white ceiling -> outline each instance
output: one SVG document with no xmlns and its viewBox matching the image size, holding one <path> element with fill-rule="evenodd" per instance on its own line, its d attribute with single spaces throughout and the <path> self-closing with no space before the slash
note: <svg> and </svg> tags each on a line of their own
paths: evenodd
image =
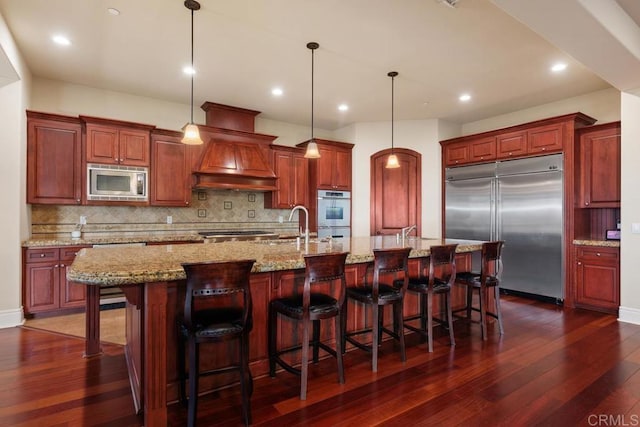
<svg viewBox="0 0 640 427">
<path fill-rule="evenodd" d="M 391 80 L 386 74 L 393 70 L 400 72 L 395 81 L 395 120 L 438 118 L 464 123 L 611 87 L 606 72 L 598 75 L 502 10 L 496 4 L 526 23 L 504 0 L 458 0 L 454 9 L 436 0 L 199 0 L 203 8 L 195 13 L 195 108 L 207 100 L 262 111 L 261 117 L 308 126 L 311 112 L 311 54 L 305 43 L 315 41 L 321 45 L 315 54 L 315 126 L 331 130 L 356 122 L 389 120 L 391 112 Z M 30 69 L 35 76 L 189 104 L 190 79 L 181 70 L 190 60 L 190 13 L 180 0 L 0 0 L 0 9 Z M 639 23 L 640 12 L 637 0 L 619 0 L 620 6 Z M 74 43 L 64 49 L 50 43 L 53 33 L 65 33 Z M 556 60 L 569 63 L 565 73 L 553 75 L 548 69 Z M 469 92 L 474 98 L 466 105 L 458 101 L 459 94 Z M 282 98 L 274 98 L 269 91 L 276 85 L 284 89 Z M 539 1 L 516 0 L 521 10 Z M 336 110 L 339 103 L 348 103 L 351 109 L 345 113 Z M 106 11 L 112 6 L 122 13 L 114 17 Z M 578 4 L 585 0 L 562 0 Z"/>
</svg>

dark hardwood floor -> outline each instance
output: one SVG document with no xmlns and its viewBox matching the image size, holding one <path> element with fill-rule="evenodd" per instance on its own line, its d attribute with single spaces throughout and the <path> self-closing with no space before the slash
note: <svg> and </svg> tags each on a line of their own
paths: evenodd
<svg viewBox="0 0 640 427">
<path fill-rule="evenodd" d="M 457 347 L 449 348 L 447 334 L 441 333 L 434 342 L 434 353 L 429 354 L 415 336 L 408 336 L 407 363 L 401 363 L 397 350 L 390 341 L 383 344 L 377 374 L 371 373 L 369 355 L 359 350 L 349 351 L 345 358 L 346 384 L 338 385 L 334 358 L 325 359 L 310 369 L 308 399 L 300 402 L 298 378 L 285 372 L 278 373 L 277 378 L 256 378 L 252 404 L 254 426 L 428 426 L 497 426 L 553 426 L 640 425 L 640 326 L 616 322 L 615 316 L 580 310 L 571 310 L 540 302 L 505 295 L 502 299 L 506 334 L 501 338 L 494 323 L 489 326 L 489 341 L 481 342 L 479 325 L 457 321 L 455 325 Z M 104 356 L 83 360 L 84 341 L 80 339 L 18 327 L 0 330 L 0 426 L 142 426 L 143 422 L 134 412 L 122 346 L 104 344 Z M 235 387 L 200 398 L 199 426 L 241 425 L 239 388 Z M 170 405 L 170 426 L 185 425 L 186 411 L 181 405 Z"/>
</svg>

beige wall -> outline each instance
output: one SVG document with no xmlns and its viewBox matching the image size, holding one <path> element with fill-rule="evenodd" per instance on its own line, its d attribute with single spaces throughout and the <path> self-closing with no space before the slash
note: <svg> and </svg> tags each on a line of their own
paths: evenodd
<svg viewBox="0 0 640 427">
<path fill-rule="evenodd" d="M 0 269 L 2 276 L 0 283 L 0 328 L 20 324 L 23 320 L 21 308 L 21 261 L 20 242 L 28 236 L 29 220 L 25 202 L 26 184 L 26 119 L 24 111 L 28 104 L 31 76 L 21 57 L 1 16 L 0 17 L 0 43 L 12 70 L 10 79 L 4 79 L 8 76 L 1 76 L 3 85 L 0 89 L 0 115 L 2 122 L 0 129 L 0 148 L 2 152 L 0 159 L 0 181 L 6 183 L 3 189 L 3 207 L 0 211 L 0 233 L 2 240 L 0 247 Z"/>
<path fill-rule="evenodd" d="M 640 223 L 640 193 L 637 188 L 640 181 L 640 169 L 637 164 L 640 157 L 640 97 L 626 93 L 622 93 L 622 155 L 621 170 L 622 184 L 621 195 L 622 199 L 621 216 L 621 306 L 619 312 L 619 319 L 631 323 L 640 324 L 640 285 L 638 281 L 638 263 L 640 259 L 640 234 L 631 234 L 631 223 Z"/>
</svg>

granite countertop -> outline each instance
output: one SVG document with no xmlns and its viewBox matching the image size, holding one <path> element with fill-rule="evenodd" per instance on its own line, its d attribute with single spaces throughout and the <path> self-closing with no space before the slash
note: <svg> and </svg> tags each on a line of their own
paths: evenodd
<svg viewBox="0 0 640 427">
<path fill-rule="evenodd" d="M 612 247 L 620 247 L 620 240 L 587 240 L 589 239 L 583 240 L 577 239 L 573 241 L 573 245 L 585 246 L 589 246 Z"/>
<path fill-rule="evenodd" d="M 373 249 L 404 247 L 412 247 L 410 257 L 425 257 L 429 255 L 431 246 L 443 244 L 458 243 L 457 252 L 467 252 L 480 250 L 482 241 L 447 239 L 432 239 L 411 237 L 403 241 L 398 241 L 395 236 L 375 236 L 371 237 L 338 238 L 327 241 L 312 239 L 307 249 L 303 243 L 298 247 L 295 241 L 287 240 L 272 240 L 216 243 L 208 244 L 155 245 L 151 246 L 119 248 L 81 249 L 67 272 L 68 280 L 82 283 L 106 286 L 180 280 L 186 277 L 180 263 L 248 259 L 256 259 L 252 272 L 256 273 L 304 268 L 304 255 L 332 252 L 348 251 L 347 264 L 365 263 L 373 261 Z"/>
</svg>

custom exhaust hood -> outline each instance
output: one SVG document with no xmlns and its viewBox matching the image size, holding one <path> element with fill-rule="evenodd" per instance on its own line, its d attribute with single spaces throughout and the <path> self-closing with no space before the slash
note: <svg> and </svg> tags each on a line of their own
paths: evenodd
<svg viewBox="0 0 640 427">
<path fill-rule="evenodd" d="M 194 188 L 207 189 L 230 189 L 260 191 L 271 191 L 276 189 L 276 182 L 277 178 L 272 168 L 270 159 L 271 153 L 270 145 L 278 137 L 254 133 L 254 124 L 255 116 L 261 112 L 209 102 L 205 102 L 201 107 L 206 113 L 206 126 L 200 126 L 200 133 L 204 143 L 201 147 L 200 160 L 195 163 L 196 167 L 193 172 L 195 179 Z"/>
</svg>

